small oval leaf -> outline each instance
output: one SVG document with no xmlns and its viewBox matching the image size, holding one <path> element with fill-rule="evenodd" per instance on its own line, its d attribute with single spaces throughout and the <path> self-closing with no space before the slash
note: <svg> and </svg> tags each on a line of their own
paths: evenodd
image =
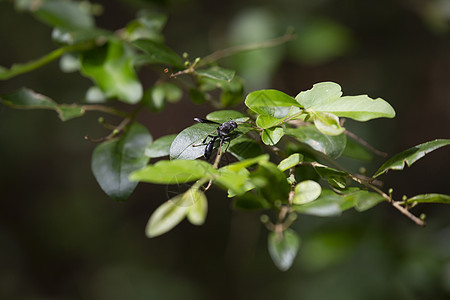
<svg viewBox="0 0 450 300">
<path fill-rule="evenodd" d="M 261 136 L 261 140 L 262 140 L 264 144 L 272 146 L 277 144 L 284 134 L 284 130 L 280 127 L 271 127 L 273 128 L 264 129 Z"/>
<path fill-rule="evenodd" d="M 296 166 L 299 162 L 303 161 L 303 155 L 298 153 L 294 153 L 285 159 L 281 161 L 278 165 L 278 168 L 282 171 L 284 171 L 288 169 Z"/>
<path fill-rule="evenodd" d="M 268 236 L 268 250 L 271 257 L 276 267 L 282 271 L 286 271 L 291 267 L 298 252 L 300 245 L 300 238 L 294 230 L 288 229 L 280 234 L 274 232 L 270 232 Z"/>
<path fill-rule="evenodd" d="M 251 93 L 246 97 L 245 103 L 251 110 L 259 114 L 265 114 L 277 118 L 281 118 L 285 117 L 288 113 L 291 106 L 300 106 L 293 98 L 286 94 L 280 91 L 276 90 L 259 90 Z"/>
<path fill-rule="evenodd" d="M 339 122 L 339 118 L 335 115 L 330 113 L 320 112 L 314 112 L 313 114 L 313 118 L 314 124 L 318 130 L 325 134 L 329 135 L 334 136 L 342 134 L 345 130 L 345 128 L 341 127 Z"/>
<path fill-rule="evenodd" d="M 303 204 L 311 202 L 315 200 L 320 196 L 321 192 L 321 185 L 316 182 L 312 180 L 306 180 L 297 184 L 295 188 L 295 195 L 293 199 L 293 204 Z"/>
<path fill-rule="evenodd" d="M 181 222 L 185 217 L 189 209 L 189 206 L 183 206 L 174 204 L 174 202 L 179 202 L 178 198 L 182 198 L 184 195 L 184 193 L 173 198 L 174 201 L 170 200 L 164 203 L 155 210 L 151 216 L 147 224 L 146 229 L 146 236 L 152 238 L 161 235 L 169 231 Z"/>
</svg>

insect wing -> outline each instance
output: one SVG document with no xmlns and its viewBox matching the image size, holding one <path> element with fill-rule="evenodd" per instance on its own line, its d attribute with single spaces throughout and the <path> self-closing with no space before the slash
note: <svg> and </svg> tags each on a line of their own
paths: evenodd
<svg viewBox="0 0 450 300">
<path fill-rule="evenodd" d="M 194 118 L 195 121 L 200 123 L 204 123 L 215 124 L 219 125 L 221 124 L 214 121 L 211 121 L 206 119 L 200 118 Z"/>
</svg>

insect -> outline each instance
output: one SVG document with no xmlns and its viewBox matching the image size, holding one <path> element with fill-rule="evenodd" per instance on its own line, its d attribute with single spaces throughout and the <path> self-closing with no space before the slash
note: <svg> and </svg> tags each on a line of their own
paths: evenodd
<svg viewBox="0 0 450 300">
<path fill-rule="evenodd" d="M 215 141 L 218 139 L 220 140 L 219 147 L 221 147 L 225 142 L 229 142 L 232 138 L 230 135 L 233 131 L 239 125 L 235 121 L 231 120 L 223 123 L 219 123 L 212 121 L 200 118 L 194 118 L 195 121 L 202 123 L 207 123 L 220 125 L 216 129 L 217 135 L 207 135 L 205 139 L 203 140 L 202 145 L 206 145 L 205 149 L 204 156 L 208 161 L 212 153 L 214 146 Z M 207 144 L 206 142 L 209 137 L 210 140 Z"/>
</svg>

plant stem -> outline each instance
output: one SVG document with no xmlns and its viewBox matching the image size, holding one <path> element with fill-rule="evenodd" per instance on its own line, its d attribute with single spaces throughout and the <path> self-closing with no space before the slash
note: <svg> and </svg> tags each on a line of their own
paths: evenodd
<svg viewBox="0 0 450 300">
<path fill-rule="evenodd" d="M 288 28 L 287 32 L 283 36 L 273 39 L 257 43 L 245 45 L 240 45 L 231 47 L 221 50 L 219 50 L 205 57 L 199 62 L 198 66 L 203 66 L 208 64 L 230 56 L 240 53 L 255 50 L 274 47 L 285 43 L 294 39 L 296 36 L 291 28 Z"/>
<path fill-rule="evenodd" d="M 122 117 L 129 117 L 129 114 L 125 112 L 112 107 L 101 105 L 82 105 L 81 108 L 85 111 L 97 111 L 106 113 Z"/>
<path fill-rule="evenodd" d="M 19 75 L 25 73 L 32 71 L 45 65 L 58 58 L 64 54 L 69 52 L 88 49 L 93 46 L 93 43 L 83 43 L 77 44 L 61 47 L 52 51 L 46 55 L 38 59 L 28 63 L 16 64 L 12 65 L 10 69 L 1 69 L 0 76 L 0 80 L 5 80 Z"/>
<path fill-rule="evenodd" d="M 401 205 L 399 201 L 394 201 L 391 196 L 388 195 L 382 191 L 382 190 L 375 186 L 350 174 L 350 177 L 355 181 L 373 190 L 385 198 L 389 203 L 403 214 L 413 221 L 418 225 L 423 226 L 425 226 L 425 222 L 413 214 L 411 212 Z"/>
<path fill-rule="evenodd" d="M 345 130 L 345 134 L 352 138 L 371 151 L 377 155 L 384 157 L 388 156 L 387 155 L 387 153 L 380 151 L 376 149 L 367 142 L 353 133 L 347 130 Z"/>
</svg>

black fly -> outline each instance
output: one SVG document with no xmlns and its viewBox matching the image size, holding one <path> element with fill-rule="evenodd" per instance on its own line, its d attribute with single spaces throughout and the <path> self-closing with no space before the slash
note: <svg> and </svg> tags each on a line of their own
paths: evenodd
<svg viewBox="0 0 450 300">
<path fill-rule="evenodd" d="M 207 146 L 205 148 L 204 157 L 208 160 L 212 153 L 214 146 L 215 141 L 218 139 L 220 140 L 219 147 L 221 147 L 225 142 L 229 142 L 231 139 L 230 135 L 234 129 L 238 126 L 236 122 L 232 120 L 225 122 L 221 124 L 216 122 L 204 119 L 198 118 L 194 118 L 195 121 L 202 123 L 207 123 L 216 124 L 220 125 L 216 128 L 217 135 L 207 135 L 205 139 L 203 140 L 202 144 Z M 208 138 L 211 138 L 207 144 L 206 142 Z"/>
</svg>

